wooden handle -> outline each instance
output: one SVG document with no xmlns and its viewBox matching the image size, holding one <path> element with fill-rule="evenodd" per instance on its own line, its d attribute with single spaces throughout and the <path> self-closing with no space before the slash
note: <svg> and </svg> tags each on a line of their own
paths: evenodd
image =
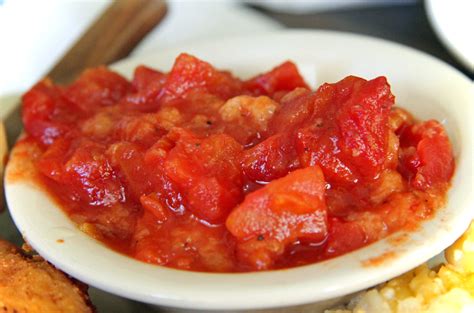
<svg viewBox="0 0 474 313">
<path fill-rule="evenodd" d="M 70 82 L 86 68 L 111 63 L 123 58 L 127 56 L 149 31 L 162 20 L 166 13 L 166 4 L 164 0 L 116 0 L 106 10 L 81 37 L 47 75 L 55 82 L 64 84 Z"/>
</svg>

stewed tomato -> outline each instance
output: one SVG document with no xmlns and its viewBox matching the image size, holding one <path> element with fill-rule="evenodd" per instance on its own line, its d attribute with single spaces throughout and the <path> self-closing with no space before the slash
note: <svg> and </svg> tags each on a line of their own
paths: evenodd
<svg viewBox="0 0 474 313">
<path fill-rule="evenodd" d="M 114 249 L 145 262 L 194 271 L 229 272 L 263 270 L 298 266 L 341 255 L 380 239 L 397 230 L 411 228 L 431 216 L 441 206 L 454 170 L 453 150 L 442 124 L 436 121 L 417 122 L 407 111 L 394 107 L 395 99 L 386 77 L 367 79 L 349 76 L 337 82 L 324 84 L 314 91 L 309 88 L 293 63 L 288 61 L 267 72 L 246 80 L 242 80 L 191 55 L 181 54 L 168 74 L 142 65 L 137 67 L 131 81 L 104 67 L 88 69 L 69 86 L 58 86 L 46 79 L 37 84 L 23 96 L 23 117 L 27 138 L 17 144 L 35 142 L 42 152 L 32 157 L 44 185 L 81 229 Z"/>
</svg>

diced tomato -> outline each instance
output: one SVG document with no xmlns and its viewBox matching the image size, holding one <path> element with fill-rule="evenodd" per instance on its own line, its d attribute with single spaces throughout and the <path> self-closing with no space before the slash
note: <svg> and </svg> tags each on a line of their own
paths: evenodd
<svg viewBox="0 0 474 313">
<path fill-rule="evenodd" d="M 62 180 L 72 190 L 73 196 L 86 205 L 95 206 L 111 206 L 116 203 L 125 201 L 124 189 L 105 155 L 105 147 L 99 144 L 90 141 L 84 140 L 77 147 L 64 165 L 63 170 L 64 176 Z"/>
<path fill-rule="evenodd" d="M 402 150 L 400 164 L 400 171 L 409 179 L 414 187 L 424 190 L 437 185 L 447 183 L 453 175 L 454 169 L 454 160 L 452 148 L 448 137 L 440 123 L 433 120 L 417 124 L 404 130 L 401 135 L 401 140 Z"/>
<path fill-rule="evenodd" d="M 135 69 L 132 85 L 136 92 L 132 94 L 127 95 L 126 102 L 131 108 L 146 111 L 150 111 L 155 109 L 159 106 L 161 97 L 164 95 L 164 86 L 167 79 L 167 75 L 163 73 L 142 65 Z"/>
<path fill-rule="evenodd" d="M 346 183 L 356 183 L 362 180 L 369 181 L 377 177 L 383 168 L 388 146 L 389 117 L 390 109 L 394 102 L 394 98 L 384 77 L 380 77 L 370 81 L 350 76 L 335 84 L 326 84 L 318 89 L 312 121 L 307 127 L 299 131 L 297 137 L 297 147 L 302 165 L 320 165 L 324 172 L 329 182 Z"/>
<path fill-rule="evenodd" d="M 169 152 L 164 162 L 164 171 L 171 180 L 176 183 L 185 196 L 188 204 L 188 209 L 199 217 L 213 223 L 218 223 L 223 221 L 231 209 L 237 204 L 241 197 L 242 180 L 238 161 L 238 157 L 241 152 L 242 148 L 233 138 L 223 134 L 219 135 L 213 135 L 207 138 L 201 139 L 183 130 L 174 130 L 181 133 L 173 148 Z"/>
<path fill-rule="evenodd" d="M 316 93 L 305 89 L 296 89 L 281 100 L 281 105 L 270 122 L 270 133 L 281 133 L 283 132 L 288 133 L 292 132 L 306 124 L 313 114 L 315 106 L 315 100 L 317 102 Z"/>
<path fill-rule="evenodd" d="M 256 268 L 268 268 L 279 255 L 284 252 L 284 247 L 298 239 L 317 243 L 323 241 L 327 234 L 327 227 L 326 206 L 324 197 L 325 189 L 325 181 L 321 170 L 317 167 L 310 167 L 303 169 L 297 170 L 282 178 L 274 180 L 264 187 L 247 195 L 242 203 L 231 212 L 226 222 L 227 229 L 242 243 L 237 246 L 242 248 L 240 256 L 248 259 L 243 261 Z M 261 258 L 253 259 L 252 254 L 262 255 Z M 254 241 L 262 241 L 259 245 Z M 249 246 L 248 241 L 254 242 Z"/>
<path fill-rule="evenodd" d="M 88 112 L 91 113 L 96 111 L 101 107 L 114 105 L 130 91 L 131 87 L 130 83 L 124 78 L 118 74 L 109 70 L 105 66 L 85 70 L 76 81 L 69 86 L 65 91 L 65 95 L 68 100 L 73 103 L 84 112 Z"/>
<path fill-rule="evenodd" d="M 26 131 L 35 138 L 45 145 L 49 145 L 53 143 L 55 139 L 67 133 L 71 128 L 68 122 L 70 118 L 75 114 L 69 110 L 69 105 L 62 96 L 61 90 L 57 87 L 56 88 L 50 80 L 46 79 L 41 81 L 34 86 L 22 97 L 22 118 Z"/>
<path fill-rule="evenodd" d="M 144 153 L 140 147 L 135 144 L 127 142 L 118 142 L 110 146 L 106 152 L 106 155 L 110 161 L 110 165 L 120 174 L 119 178 L 123 180 L 125 185 L 129 186 L 127 191 L 137 200 L 142 196 L 152 191 L 151 181 L 148 178 L 149 172 L 145 166 L 144 161 Z"/>
<path fill-rule="evenodd" d="M 262 142 L 249 149 L 245 150 L 242 154 L 242 169 L 245 175 L 252 181 L 267 182 L 285 176 L 291 170 L 297 167 L 298 163 L 297 156 L 290 141 L 290 137 L 282 134 L 278 134 L 268 138 Z"/>
<path fill-rule="evenodd" d="M 309 88 L 300 74 L 295 64 L 289 61 L 287 61 L 276 67 L 269 72 L 257 76 L 245 82 L 244 85 L 246 90 L 255 95 L 264 95 L 273 96 L 276 92 L 283 91 L 290 91 L 298 87 Z"/>
<path fill-rule="evenodd" d="M 167 92 L 174 96 L 179 97 L 186 95 L 189 91 L 204 91 L 219 96 L 225 100 L 240 93 L 242 89 L 242 84 L 240 80 L 232 76 L 229 72 L 219 71 L 214 68 L 208 63 L 200 60 L 193 56 L 183 53 L 178 56 L 173 67 L 168 76 L 165 86 Z"/>
<path fill-rule="evenodd" d="M 169 218 L 164 224 L 157 224 L 155 219 L 150 213 L 145 212 L 143 218 L 139 220 L 136 230 L 134 238 L 137 243 L 135 250 L 135 257 L 149 263 L 159 264 L 181 269 L 221 272 L 235 270 L 233 267 L 232 253 L 233 245 L 231 241 L 222 240 L 226 231 L 224 226 L 213 227 L 209 227 L 205 225 L 188 215 L 184 215 L 178 219 Z"/>
<path fill-rule="evenodd" d="M 325 249 L 325 254 L 332 257 L 340 255 L 357 249 L 361 247 L 367 243 L 367 237 L 362 227 L 358 223 L 354 222 L 344 222 L 336 218 L 332 218 L 329 223 L 329 229 L 330 229 Z"/>
<path fill-rule="evenodd" d="M 164 84 L 166 80 L 167 75 L 159 71 L 153 69 L 144 65 L 140 65 L 135 69 L 133 78 L 131 83 L 135 90 L 139 92 L 145 91 L 148 93 L 149 91 L 156 90 L 160 89 Z"/>
<path fill-rule="evenodd" d="M 65 180 L 65 173 L 64 164 L 66 163 L 72 152 L 71 153 L 72 138 L 60 138 L 53 143 L 52 143 L 42 155 L 37 164 L 40 172 L 47 177 L 57 182 L 62 183 L 67 183 Z"/>
</svg>

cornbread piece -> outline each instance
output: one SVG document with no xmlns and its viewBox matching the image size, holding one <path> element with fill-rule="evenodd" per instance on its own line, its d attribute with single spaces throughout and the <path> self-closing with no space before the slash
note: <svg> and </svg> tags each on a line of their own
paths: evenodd
<svg viewBox="0 0 474 313">
<path fill-rule="evenodd" d="M 0 312 L 11 313 L 42 313 L 46 312 L 50 313 L 71 312 L 79 313 L 95 311 L 90 302 L 87 292 L 87 286 L 84 285 L 71 279 L 38 256 L 27 256 L 22 251 L 6 241 L 0 240 Z"/>
<path fill-rule="evenodd" d="M 325 313 L 409 313 L 413 312 L 422 313 L 449 313 L 474 312 L 474 222 L 464 235 L 449 248 L 445 252 L 447 263 L 441 266 L 437 271 L 430 270 L 425 263 L 419 267 L 376 288 L 363 293 L 353 299 L 345 308 L 325 311 Z"/>
</svg>

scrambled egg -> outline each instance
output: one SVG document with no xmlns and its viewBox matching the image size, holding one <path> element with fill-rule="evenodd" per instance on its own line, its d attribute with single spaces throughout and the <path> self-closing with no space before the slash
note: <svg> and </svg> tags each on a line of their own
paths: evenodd
<svg viewBox="0 0 474 313">
<path fill-rule="evenodd" d="M 326 310 L 325 313 L 448 313 L 463 313 L 474 312 L 474 221 L 467 232 L 445 251 L 446 264 L 442 265 L 437 271 L 432 270 L 425 264 L 376 288 L 363 293 L 351 300 L 348 305 L 341 309 Z"/>
</svg>

